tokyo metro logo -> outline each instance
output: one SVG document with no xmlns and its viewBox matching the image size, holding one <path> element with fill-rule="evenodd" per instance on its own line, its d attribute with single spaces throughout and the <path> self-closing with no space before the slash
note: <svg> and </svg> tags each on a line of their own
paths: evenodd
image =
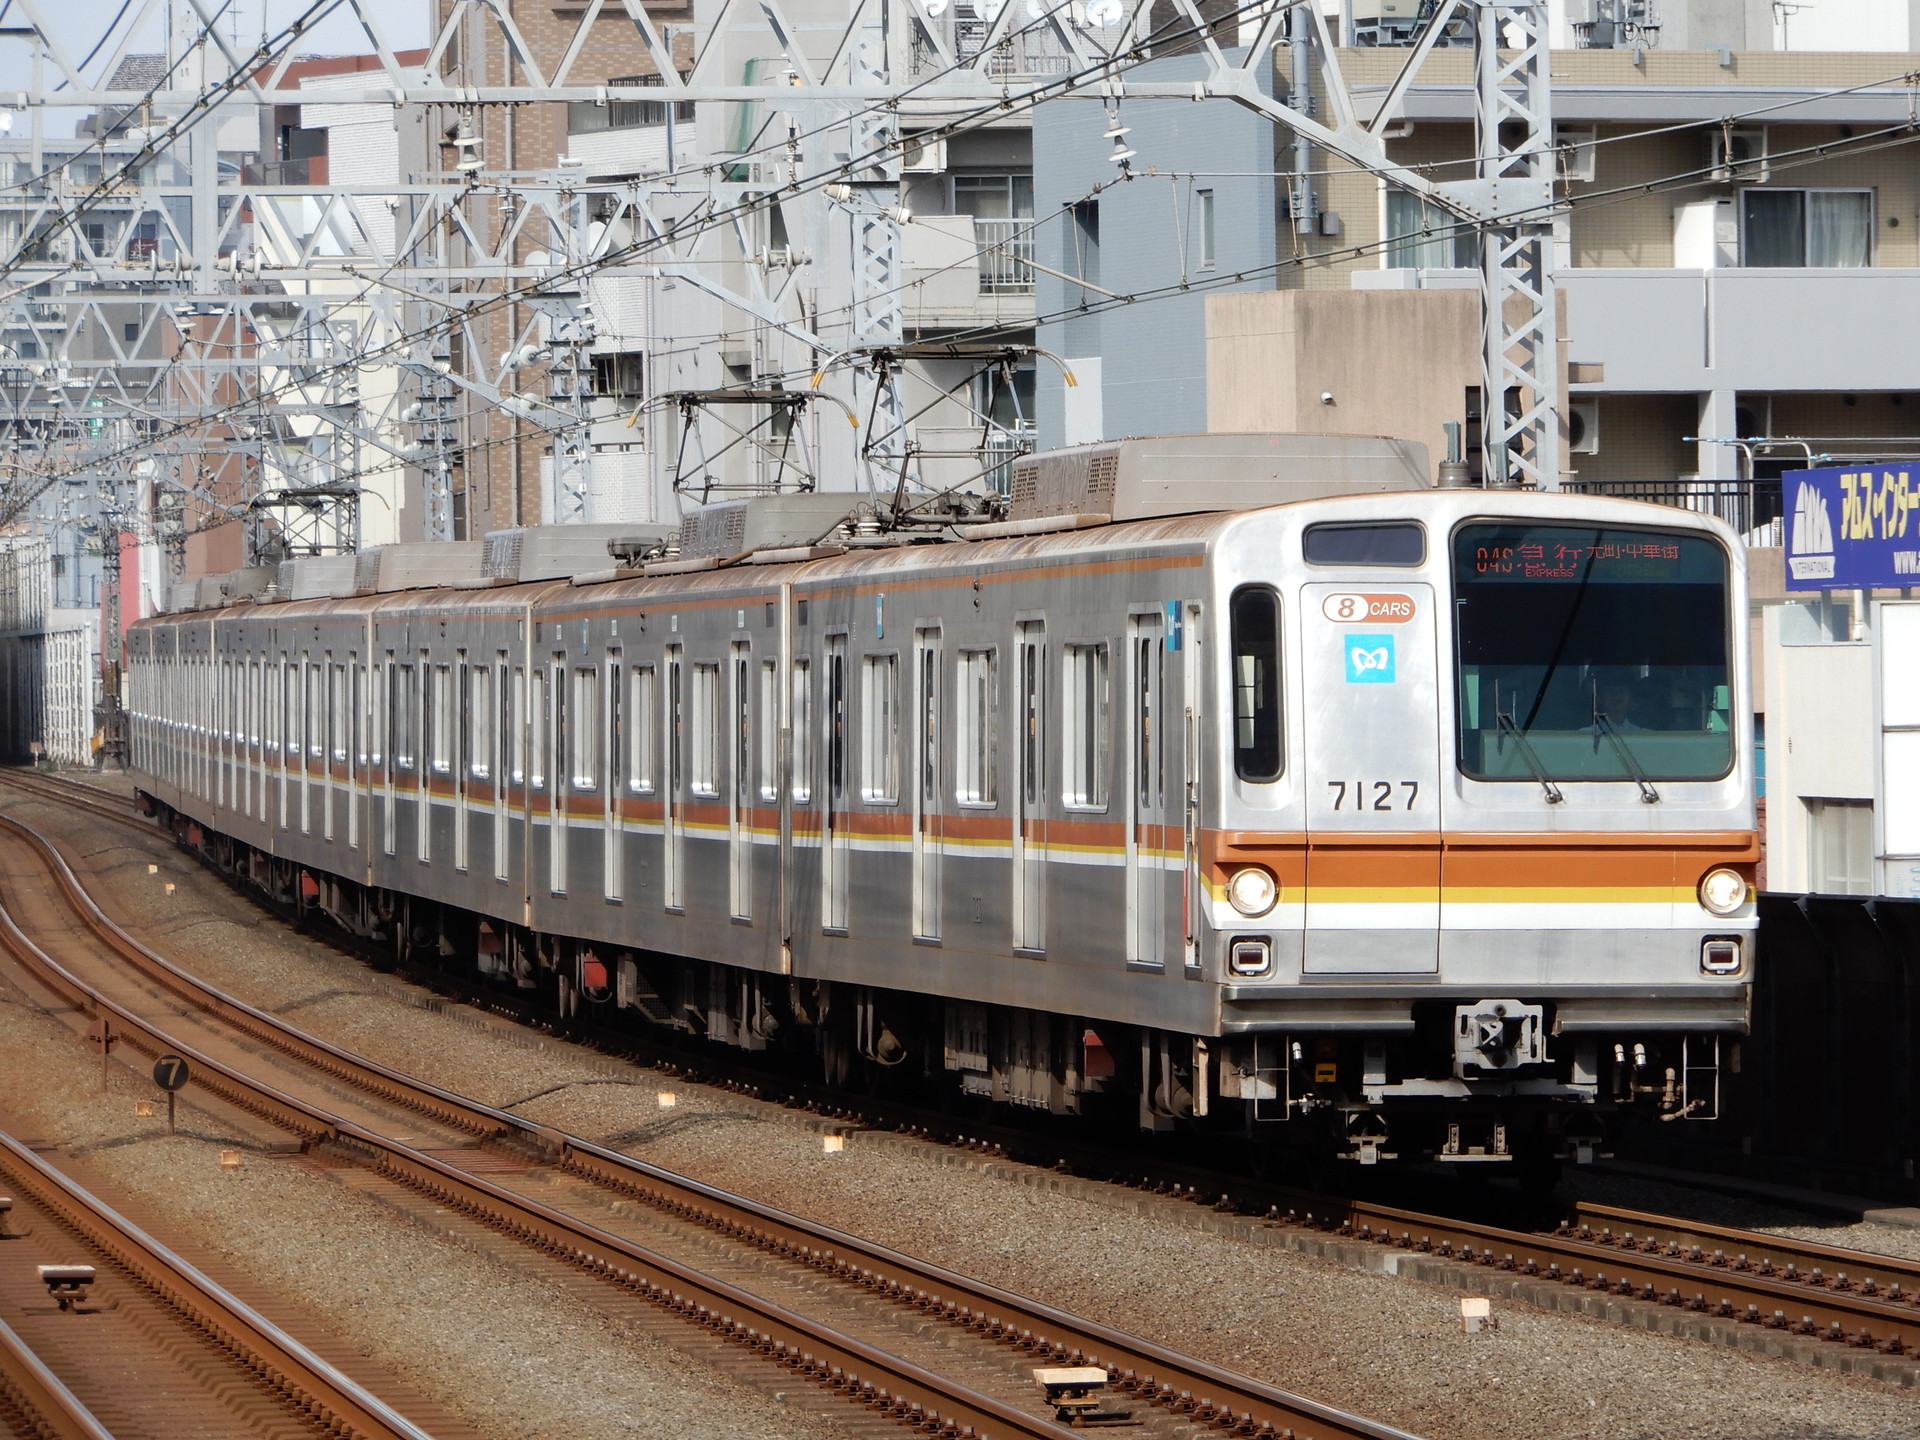
<svg viewBox="0 0 1920 1440">
<path fill-rule="evenodd" d="M 1395 636 L 1391 634 L 1350 634 L 1345 637 L 1346 679 L 1348 683 L 1395 683 Z"/>
</svg>

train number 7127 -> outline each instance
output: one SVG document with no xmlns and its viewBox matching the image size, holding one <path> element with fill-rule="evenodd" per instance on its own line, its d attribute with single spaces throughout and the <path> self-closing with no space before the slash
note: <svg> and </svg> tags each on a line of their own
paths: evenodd
<svg viewBox="0 0 1920 1440">
<path fill-rule="evenodd" d="M 1334 795 L 1333 808 L 1337 811 L 1343 809 L 1386 811 L 1397 809 L 1413 810 L 1419 791 L 1419 782 L 1410 780 L 1399 781 L 1327 781 Z M 1404 791 L 1404 805 L 1397 803 L 1395 790 Z"/>
</svg>

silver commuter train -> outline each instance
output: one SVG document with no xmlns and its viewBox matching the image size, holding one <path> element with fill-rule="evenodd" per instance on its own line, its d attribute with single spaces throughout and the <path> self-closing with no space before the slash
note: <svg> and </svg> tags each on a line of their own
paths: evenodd
<svg viewBox="0 0 1920 1440">
<path fill-rule="evenodd" d="M 1684 511 L 1571 495 L 1403 488 L 1126 521 L 1079 513 L 978 528 L 961 543 L 802 549 L 655 565 L 634 578 L 241 605 L 144 620 L 129 637 L 133 756 L 142 797 L 187 841 L 277 896 L 407 956 L 542 990 L 562 1015 L 618 1016 L 742 1047 L 803 1053 L 832 1081 L 888 1076 L 1058 1113 L 1103 1112 L 1152 1129 L 1185 1123 L 1300 1139 L 1352 1160 L 1589 1157 L 1624 1111 L 1711 1118 L 1724 1045 L 1746 1031 L 1753 959 L 1755 832 L 1743 548 L 1721 523 Z M 1110 445 L 1041 459 L 1090 474 L 1113 513 L 1160 482 L 1153 452 Z M 1198 509 L 1201 486 L 1157 504 Z"/>
</svg>

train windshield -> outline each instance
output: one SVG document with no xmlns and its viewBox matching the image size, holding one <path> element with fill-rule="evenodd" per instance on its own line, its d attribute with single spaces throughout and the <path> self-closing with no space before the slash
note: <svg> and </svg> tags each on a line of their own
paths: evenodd
<svg viewBox="0 0 1920 1440">
<path fill-rule="evenodd" d="M 1726 556 L 1719 545 L 1705 538 L 1675 532 L 1518 523 L 1470 523 L 1453 537 L 1459 762 L 1466 775 L 1487 780 L 1645 781 L 1720 778 L 1733 764 Z"/>
</svg>

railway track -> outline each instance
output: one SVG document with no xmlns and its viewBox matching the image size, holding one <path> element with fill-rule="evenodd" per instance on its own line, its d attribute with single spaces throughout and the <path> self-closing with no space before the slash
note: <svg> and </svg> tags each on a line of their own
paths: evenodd
<svg viewBox="0 0 1920 1440">
<path fill-rule="evenodd" d="M 0 1181 L 10 1189 L 12 1204 L 4 1245 L 11 1260 L 0 1280 L 12 1324 L 0 1322 L 0 1407 L 20 1434 L 53 1440 L 112 1440 L 114 1433 L 219 1437 L 356 1437 L 360 1440 L 429 1440 L 428 1434 L 10 1136 L 0 1135 Z M 74 1288 L 63 1296 L 56 1288 L 64 1271 Z"/>
<path fill-rule="evenodd" d="M 139 815 L 130 800 L 79 782 L 49 776 L 37 771 L 9 767 L 0 769 L 0 780 L 13 789 L 62 808 L 79 810 L 91 816 L 134 828 L 148 834 L 163 834 L 152 821 Z"/>
<path fill-rule="evenodd" d="M 1162 1163 L 1146 1175 L 1115 1173 L 1114 1178 L 1265 1217 L 1272 1223 L 1299 1227 L 1381 1246 L 1734 1322 L 1897 1356 L 1920 1356 L 1920 1263 L 1802 1240 L 1583 1203 L 1553 1230 L 1534 1230 L 1445 1217 L 1362 1200 L 1345 1200 Z M 1107 1170 L 1094 1146 L 1061 1146 L 1067 1167 L 1092 1175 Z M 573 1141 L 567 1162 L 589 1167 L 592 1148 Z M 615 1186 L 630 1182 L 617 1172 L 595 1178 Z M 1012 1147 L 1032 1140 L 1009 1132 L 1005 1138 Z M 918 1128 L 892 1114 L 883 1123 Z M 509 1116 L 522 1133 L 539 1129 Z M 74 788 L 35 776 L 44 787 Z"/>
<path fill-rule="evenodd" d="M 115 1440 L 111 1434 L 10 1325 L 0 1320 L 0 1432 L 26 1440 Z"/>
<path fill-rule="evenodd" d="M 183 1055 L 204 1091 L 295 1135 L 319 1153 L 365 1166 L 442 1206 L 648 1301 L 863 1406 L 934 1434 L 1061 1439 L 1067 1432 L 1023 1373 L 1037 1367 L 1097 1367 L 1107 1373 L 1106 1404 L 1132 1410 L 1153 1435 L 1199 1424 L 1225 1434 L 1323 1440 L 1408 1440 L 1402 1433 L 821 1225 L 716 1189 L 368 1062 L 205 985 L 134 939 L 103 915 L 55 849 L 28 826 L 0 817 L 7 909 L 0 912 L 0 944 L 70 1005 L 115 1029 L 141 1053 Z M 960 1350 L 961 1368 L 979 1377 L 981 1350 L 997 1356 L 1001 1395 L 960 1382 L 855 1334 L 513 1188 L 505 1171 L 515 1159 L 587 1189 L 753 1255 L 756 1264 L 784 1273 L 783 1297 L 825 1288 L 862 1309 L 887 1311 L 900 1332 L 938 1322 L 944 1348 Z M 271 1052 L 418 1125 L 449 1132 L 466 1145 L 420 1146 L 257 1076 L 258 1063 L 243 1065 L 181 1038 L 181 1012 L 230 1032 L 254 1053 Z M 58 960 L 25 932 L 14 912 L 30 908 L 42 934 L 56 928 L 55 901 L 71 916 Z M 1020 1374 L 1019 1399 L 1006 1398 L 1008 1377 Z M 151 1012 L 174 1016 L 164 1029 Z"/>
</svg>

